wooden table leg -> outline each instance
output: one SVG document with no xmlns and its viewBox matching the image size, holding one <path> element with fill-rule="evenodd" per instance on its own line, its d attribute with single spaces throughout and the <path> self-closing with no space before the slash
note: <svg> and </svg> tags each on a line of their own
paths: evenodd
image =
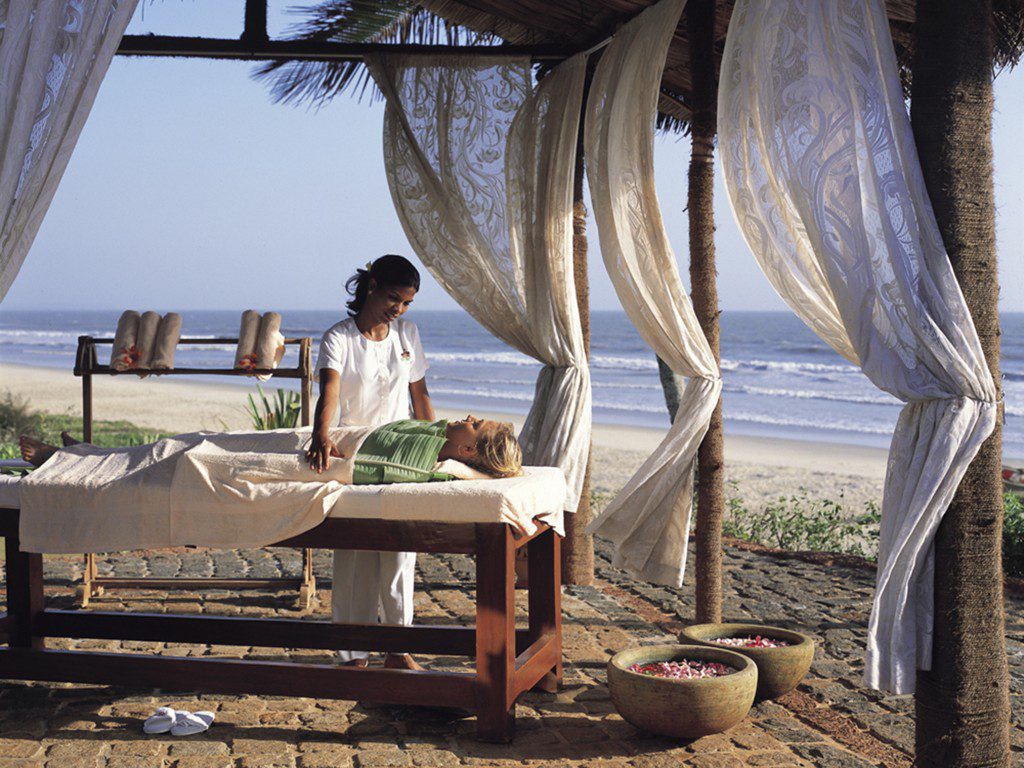
<svg viewBox="0 0 1024 768">
<path fill-rule="evenodd" d="M 41 554 L 20 552 L 18 537 L 12 535 L 5 538 L 8 624 L 8 643 L 11 648 L 26 648 L 40 650 L 44 648 L 44 639 L 32 633 L 44 606 L 42 558 Z"/>
<path fill-rule="evenodd" d="M 478 738 L 488 741 L 509 742 L 514 734 L 514 704 L 512 689 L 515 666 L 514 542 L 510 528 L 506 525 L 480 524 L 477 528 L 477 598 L 476 621 L 477 725 Z"/>
<path fill-rule="evenodd" d="M 546 633 L 552 633 L 558 646 L 557 663 L 548 674 L 536 684 L 535 689 L 551 692 L 557 691 L 562 679 L 561 626 L 561 568 L 560 539 L 553 529 L 549 529 L 528 543 L 528 565 L 530 576 L 528 599 L 529 609 L 529 639 L 532 644 Z"/>
</svg>

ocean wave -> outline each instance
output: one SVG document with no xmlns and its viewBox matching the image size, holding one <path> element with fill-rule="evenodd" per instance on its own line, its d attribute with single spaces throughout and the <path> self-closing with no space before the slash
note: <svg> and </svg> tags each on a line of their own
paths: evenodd
<svg viewBox="0 0 1024 768">
<path fill-rule="evenodd" d="M 725 359 L 721 366 L 723 371 L 772 371 L 802 374 L 838 373 L 847 375 L 860 373 L 859 369 L 849 364 L 833 364 L 790 361 L 774 361 L 759 359 L 745 359 L 735 360 Z M 493 352 L 436 352 L 428 355 L 429 360 L 441 362 L 477 362 L 504 365 L 527 366 L 538 366 L 539 363 L 526 355 L 516 352 L 497 351 Z M 652 354 L 639 357 L 612 355 L 592 355 L 591 369 L 626 371 L 658 371 L 656 358 Z"/>
<path fill-rule="evenodd" d="M 532 392 L 520 392 L 482 388 L 432 387 L 430 392 L 434 396 L 452 396 L 475 397 L 494 400 L 524 402 L 532 402 L 534 398 Z"/>
<path fill-rule="evenodd" d="M 736 360 L 724 359 L 721 364 L 721 370 L 726 371 L 776 371 L 789 373 L 806 374 L 836 373 L 845 374 L 860 374 L 860 370 L 851 364 L 836 364 L 814 363 L 791 361 L 771 361 L 758 359 L 746 360 Z"/>
<path fill-rule="evenodd" d="M 113 335 L 108 331 L 84 330 L 75 332 L 61 331 L 42 331 L 18 329 L 2 329 L 0 333 L 0 345 L 22 345 L 28 347 L 38 346 L 47 347 L 77 347 L 79 336 L 86 335 L 97 337 L 103 337 Z"/>
<path fill-rule="evenodd" d="M 855 404 L 862 404 L 896 406 L 903 405 L 900 401 L 883 393 L 858 395 L 838 392 L 836 393 L 805 390 L 791 390 L 787 389 L 741 385 L 735 386 L 725 385 L 725 391 L 743 394 L 765 395 L 774 397 L 831 401 Z"/>
<path fill-rule="evenodd" d="M 505 365 L 526 366 L 540 366 L 537 361 L 523 354 L 516 352 L 433 352 L 427 355 L 428 362 L 475 362 Z"/>
<path fill-rule="evenodd" d="M 500 401 L 508 401 L 532 403 L 534 399 L 533 392 L 521 392 L 483 387 L 479 388 L 437 387 L 431 385 L 431 394 L 435 396 L 449 396 L 472 397 Z M 659 405 L 640 403 L 607 402 L 600 400 L 593 400 L 593 409 L 599 409 L 645 413 L 667 413 L 664 404 Z"/>
<path fill-rule="evenodd" d="M 428 379 L 432 387 L 439 383 L 448 382 L 483 385 L 498 385 L 534 387 L 537 379 L 516 379 L 502 378 L 490 379 L 478 377 L 451 376 L 446 374 L 438 374 L 433 368 L 428 375 Z M 618 382 L 592 381 L 592 389 L 614 389 L 619 390 L 661 392 L 661 385 L 657 383 Z"/>
<path fill-rule="evenodd" d="M 801 418 L 797 416 L 780 416 L 776 414 L 768 414 L 756 413 L 734 410 L 726 410 L 722 413 L 726 421 L 735 421 L 776 426 L 782 426 L 818 429 L 826 431 L 843 431 L 867 434 L 890 435 L 894 426 L 883 426 L 860 423 L 842 419 L 832 420 L 825 420 L 809 418 Z"/>
</svg>

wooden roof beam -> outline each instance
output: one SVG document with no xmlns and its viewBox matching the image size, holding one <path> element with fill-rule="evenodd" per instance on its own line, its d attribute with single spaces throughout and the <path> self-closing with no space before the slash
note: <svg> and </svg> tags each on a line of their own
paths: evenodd
<svg viewBox="0 0 1024 768">
<path fill-rule="evenodd" d="M 358 61 L 371 54 L 393 53 L 456 56 L 530 57 L 534 61 L 562 61 L 577 52 L 553 45 L 443 46 L 365 43 L 346 43 L 326 41 L 261 39 L 257 36 L 232 39 L 146 35 L 124 35 L 117 51 L 117 55 L 163 57 L 260 60 Z"/>
</svg>

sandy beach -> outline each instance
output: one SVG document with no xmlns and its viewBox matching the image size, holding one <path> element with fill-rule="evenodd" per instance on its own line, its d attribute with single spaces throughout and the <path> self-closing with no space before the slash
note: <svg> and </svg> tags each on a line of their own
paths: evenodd
<svg viewBox="0 0 1024 768">
<path fill-rule="evenodd" d="M 886 452 L 870 447 L 726 434 L 727 495 L 741 497 L 748 507 L 757 507 L 772 499 L 804 491 L 809 498 L 843 499 L 843 506 L 859 512 L 867 501 L 880 502 Z M 151 377 L 145 380 L 124 376 L 96 378 L 94 385 L 94 415 L 96 419 L 123 419 L 149 430 L 171 432 L 241 429 L 250 425 L 244 408 L 247 393 L 255 387 Z M 594 428 L 592 486 L 597 493 L 610 496 L 620 488 L 664 436 L 663 430 L 597 424 Z M 81 415 L 81 380 L 63 370 L 5 364 L 0 365 L 0 393 L 7 391 L 30 402 L 33 408 L 50 413 Z M 522 415 L 491 412 L 477 414 L 522 424 Z M 465 412 L 439 408 L 439 416 L 462 416 Z M 274 388 L 271 380 L 264 388 Z"/>
</svg>

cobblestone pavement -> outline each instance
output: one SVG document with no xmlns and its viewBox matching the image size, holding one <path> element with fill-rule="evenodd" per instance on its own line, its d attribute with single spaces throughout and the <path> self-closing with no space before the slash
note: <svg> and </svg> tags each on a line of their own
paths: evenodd
<svg viewBox="0 0 1024 768">
<path fill-rule="evenodd" d="M 517 737 L 510 746 L 476 743 L 473 719 L 453 720 L 435 712 L 405 708 L 370 708 L 351 702 L 275 697 L 183 695 L 93 686 L 0 684 L 0 768 L 94 768 L 302 768 L 402 766 L 539 765 L 729 768 L 745 766 L 855 768 L 910 765 L 913 742 L 913 700 L 864 690 L 858 685 L 874 574 L 860 567 L 820 564 L 730 546 L 726 554 L 726 618 L 792 626 L 812 634 L 820 643 L 811 673 L 798 690 L 776 701 L 757 704 L 745 722 L 727 733 L 684 743 L 640 733 L 616 715 L 606 691 L 604 666 L 610 654 L 637 643 L 671 642 L 693 613 L 693 583 L 676 590 L 636 582 L 610 566 L 607 552 L 599 550 L 597 585 L 566 588 L 564 600 L 565 684 L 558 694 L 528 693 L 518 706 Z M 299 552 L 279 549 L 215 552 L 199 550 L 122 554 L 99 562 L 100 571 L 124 576 L 235 575 L 268 576 L 299 572 Z M 295 617 L 294 593 L 109 591 L 92 605 L 98 609 Z M 462 556 L 420 556 L 416 600 L 417 622 L 460 623 L 473 620 L 473 560 Z M 159 705 L 217 711 L 216 725 L 205 734 L 185 739 L 143 736 L 140 721 Z M 1009 597 L 1008 641 L 1013 674 L 1015 764 L 1024 766 L 1024 600 Z M 127 651 L 158 650 L 167 655 L 283 658 L 283 650 L 109 641 L 50 641 L 54 646 Z M 49 604 L 68 608 L 82 567 L 79 558 L 46 558 Z M 464 660 L 420 657 L 428 666 L 457 668 Z M 322 651 L 302 651 L 287 656 L 313 662 L 330 660 Z M 329 572 L 329 552 L 316 552 L 316 571 L 324 578 Z M 321 606 L 329 604 L 329 594 L 321 590 Z M 323 618 L 323 607 L 310 615 Z"/>
</svg>

